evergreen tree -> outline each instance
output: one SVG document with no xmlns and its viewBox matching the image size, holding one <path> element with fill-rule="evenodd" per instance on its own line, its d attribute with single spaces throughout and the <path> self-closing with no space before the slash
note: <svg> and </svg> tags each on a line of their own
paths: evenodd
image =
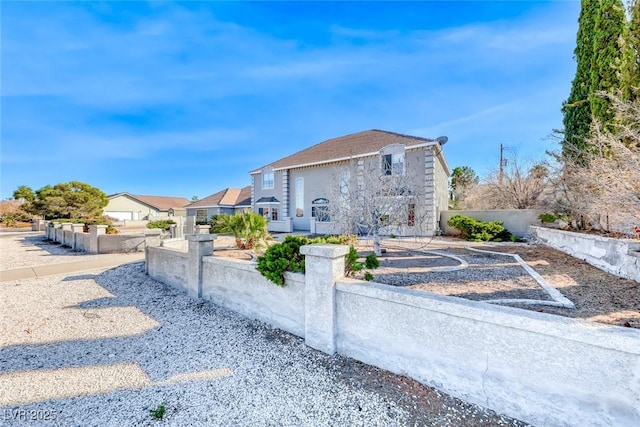
<svg viewBox="0 0 640 427">
<path fill-rule="evenodd" d="M 577 43 L 574 54 L 577 64 L 576 74 L 572 83 L 570 95 L 563 105 L 562 110 L 564 117 L 563 121 L 564 127 L 564 138 L 562 142 L 563 155 L 572 157 L 576 154 L 573 147 L 580 149 L 586 147 L 585 139 L 589 136 L 591 119 L 591 106 L 589 100 L 591 93 L 591 68 L 594 42 L 593 38 L 595 27 L 595 18 L 599 11 L 599 0 L 582 0 L 577 37 Z"/>
<path fill-rule="evenodd" d="M 621 0 L 600 0 L 600 6 L 595 18 L 593 38 L 593 54 L 591 58 L 591 71 L 590 102 L 592 117 L 600 122 L 604 130 L 612 131 L 614 127 L 614 114 L 611 110 L 609 100 L 601 96 L 597 92 L 604 92 L 616 95 L 623 87 L 620 77 L 620 70 L 623 64 L 622 46 L 626 23 L 625 11 Z"/>
<path fill-rule="evenodd" d="M 631 100 L 635 100 L 640 99 L 640 0 L 633 0 L 630 6 L 630 20 L 627 33 L 627 50 L 628 54 L 627 61 L 627 68 L 625 72 Z"/>
</svg>

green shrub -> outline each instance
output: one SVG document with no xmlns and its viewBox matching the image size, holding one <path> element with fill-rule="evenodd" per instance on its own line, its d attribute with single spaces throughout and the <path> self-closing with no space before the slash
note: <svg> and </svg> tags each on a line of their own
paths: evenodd
<svg viewBox="0 0 640 427">
<path fill-rule="evenodd" d="M 558 218 L 555 214 L 551 213 L 540 213 L 542 214 L 538 215 L 538 219 L 543 223 L 551 223 L 555 222 Z"/>
<path fill-rule="evenodd" d="M 149 221 L 146 228 L 153 229 L 161 229 L 165 230 L 169 229 L 169 226 L 176 223 L 175 221 L 168 219 L 164 220 Z"/>
<path fill-rule="evenodd" d="M 152 409 L 149 410 L 151 417 L 156 420 L 162 420 L 166 412 L 166 408 L 165 405 L 161 405 L 156 408 Z"/>
<path fill-rule="evenodd" d="M 364 279 L 366 281 L 372 281 L 374 278 L 373 274 L 369 272 L 365 272 Z"/>
<path fill-rule="evenodd" d="M 354 274 L 354 273 L 363 269 L 363 264 L 358 261 L 359 256 L 356 249 L 352 245 L 349 248 L 349 253 L 345 257 L 345 276 L 350 276 Z"/>
<path fill-rule="evenodd" d="M 367 255 L 365 259 L 365 267 L 368 269 L 375 269 L 379 267 L 380 263 L 375 253 L 374 253 Z"/>
<path fill-rule="evenodd" d="M 353 246 L 356 242 L 356 237 L 352 235 L 328 236 L 322 236 L 311 239 L 306 237 L 289 235 L 285 237 L 283 242 L 274 244 L 268 248 L 262 256 L 258 257 L 258 263 L 257 270 L 268 279 L 280 286 L 285 286 L 284 275 L 285 271 L 298 272 L 305 272 L 304 256 L 300 252 L 300 247 L 306 245 L 318 243 L 322 243 L 350 245 L 349 253 L 345 257 L 345 276 L 351 276 L 354 272 L 361 271 L 365 266 L 358 261 L 358 254 L 356 250 Z"/>
<path fill-rule="evenodd" d="M 284 276 L 285 271 L 298 272 L 304 272 L 304 256 L 300 252 L 300 247 L 308 243 L 308 239 L 301 236 L 286 236 L 283 242 L 274 244 L 268 248 L 262 256 L 258 257 L 258 264 L 257 269 L 262 275 L 276 284 L 285 287 Z"/>
<path fill-rule="evenodd" d="M 504 227 L 502 222 L 497 221 L 487 222 L 487 223 L 468 217 L 460 215 L 455 215 L 448 220 L 447 224 L 461 231 L 462 237 L 470 241 L 512 241 L 512 234 Z"/>
</svg>

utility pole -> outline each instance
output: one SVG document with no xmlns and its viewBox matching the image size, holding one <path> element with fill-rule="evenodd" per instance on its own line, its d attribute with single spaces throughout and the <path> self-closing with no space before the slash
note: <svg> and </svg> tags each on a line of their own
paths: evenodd
<svg viewBox="0 0 640 427">
<path fill-rule="evenodd" d="M 501 142 L 500 147 L 500 156 L 499 177 L 499 184 L 501 187 L 503 183 L 504 171 L 504 166 L 506 166 L 509 160 L 504 157 L 504 152 L 505 148 Z"/>
</svg>

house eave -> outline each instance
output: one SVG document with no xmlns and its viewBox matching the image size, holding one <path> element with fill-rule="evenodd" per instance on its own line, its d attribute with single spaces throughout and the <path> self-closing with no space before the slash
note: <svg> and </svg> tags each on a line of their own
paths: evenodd
<svg viewBox="0 0 640 427">
<path fill-rule="evenodd" d="M 370 157 L 378 155 L 381 151 L 377 151 L 337 158 L 308 163 L 285 166 L 277 168 L 273 168 L 273 171 L 281 171 L 285 170 L 309 167 L 317 166 L 347 161 L 361 158 Z M 409 146 L 405 146 L 407 151 L 421 148 L 430 147 L 438 145 L 437 141 L 423 143 Z M 268 167 L 268 166 L 250 172 L 250 175 L 260 174 L 264 168 Z"/>
</svg>

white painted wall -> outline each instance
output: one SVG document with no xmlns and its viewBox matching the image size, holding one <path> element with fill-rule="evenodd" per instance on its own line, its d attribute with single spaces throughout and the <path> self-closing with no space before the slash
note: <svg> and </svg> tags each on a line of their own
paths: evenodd
<svg viewBox="0 0 640 427">
<path fill-rule="evenodd" d="M 157 247 L 148 247 L 146 250 L 146 263 L 147 273 L 156 280 L 181 290 L 185 290 L 185 281 L 188 258 L 188 254 L 180 251 Z"/>
<path fill-rule="evenodd" d="M 577 258 L 581 259 L 598 268 L 618 276 L 634 280 L 640 283 L 640 242 L 628 239 L 617 239 L 591 234 L 570 232 L 562 230 L 539 227 L 531 227 L 532 233 L 536 238 L 545 244 Z"/>
<path fill-rule="evenodd" d="M 614 327 L 550 315 L 441 296 L 379 284 L 352 281 L 337 283 L 337 345 L 339 353 L 388 370 L 411 377 L 461 398 L 537 425 L 562 426 L 634 426 L 640 424 L 640 331 Z"/>
<path fill-rule="evenodd" d="M 230 309 L 250 318 L 257 319 L 299 336 L 304 336 L 304 274 L 286 273 L 286 287 L 280 287 L 267 280 L 257 271 L 255 262 L 235 260 L 230 260 L 214 256 L 203 258 L 203 298 L 210 300 L 216 304 Z"/>
<path fill-rule="evenodd" d="M 306 344 L 330 353 L 335 352 L 418 380 L 466 400 L 536 425 L 547 426 L 640 426 L 640 331 L 529 311 L 425 293 L 386 285 L 343 279 L 344 258 L 328 245 L 304 246 L 308 275 L 289 274 L 285 289 L 269 282 L 256 271 L 253 263 L 206 256 L 199 262 L 186 254 L 165 248 L 147 248 L 147 263 L 149 276 L 187 291 L 184 277 L 199 277 L 198 271 L 188 271 L 187 265 L 201 265 L 202 297 L 240 313 L 304 337 Z"/>
</svg>

